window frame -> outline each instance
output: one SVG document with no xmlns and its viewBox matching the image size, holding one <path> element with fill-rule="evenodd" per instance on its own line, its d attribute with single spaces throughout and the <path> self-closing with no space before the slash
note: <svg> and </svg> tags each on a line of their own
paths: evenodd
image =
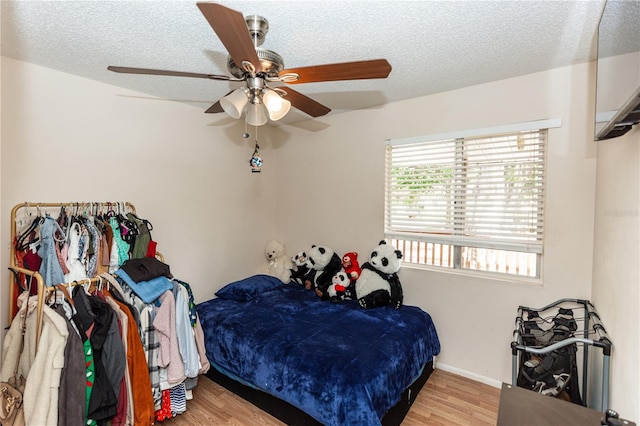
<svg viewBox="0 0 640 426">
<path fill-rule="evenodd" d="M 425 229 L 404 233 L 390 228 L 390 210 L 392 191 L 390 187 L 390 152 L 385 152 L 385 192 L 384 231 L 386 239 L 398 245 L 399 241 L 414 242 L 424 242 L 425 251 L 428 244 L 432 244 L 435 251 L 435 244 L 439 244 L 442 251 L 442 244 L 449 245 L 448 250 L 453 250 L 453 259 L 449 266 L 442 266 L 442 259 L 439 265 L 429 264 L 425 254 L 425 262 L 408 262 L 405 258 L 404 263 L 421 268 L 434 269 L 439 271 L 464 273 L 476 276 L 487 276 L 499 279 L 520 280 L 527 282 L 541 282 L 543 269 L 544 235 L 544 221 L 539 225 L 542 236 L 537 248 L 527 247 L 526 251 L 518 247 L 511 253 L 535 253 L 535 276 L 520 273 L 502 272 L 469 268 L 462 265 L 462 252 L 466 247 L 480 249 L 483 245 L 464 244 L 464 238 L 455 239 L 442 235 L 424 233 Z M 543 171 L 542 184 L 546 186 L 547 165 L 548 161 L 547 154 L 550 130 L 561 126 L 561 119 L 548 119 L 477 129 L 454 132 L 419 136 L 400 139 L 391 139 L 386 141 L 385 151 L 397 145 L 417 144 L 452 140 L 458 145 L 457 141 L 474 140 L 524 132 L 541 131 L 546 135 L 542 146 L 543 153 L 542 164 Z M 497 249 L 492 247 L 488 237 L 485 249 L 501 251 L 507 253 L 508 244 L 499 245 Z M 546 210 L 545 191 L 543 190 L 541 205 L 543 218 Z M 469 199 L 465 194 L 461 200 Z M 454 168 L 459 166 L 456 159 Z"/>
</svg>

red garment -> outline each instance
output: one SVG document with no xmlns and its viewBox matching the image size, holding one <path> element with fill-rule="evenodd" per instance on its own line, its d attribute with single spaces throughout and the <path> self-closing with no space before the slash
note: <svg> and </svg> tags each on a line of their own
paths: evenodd
<svg viewBox="0 0 640 426">
<path fill-rule="evenodd" d="M 157 244 L 155 241 L 151 240 L 150 239 L 146 256 L 147 257 L 155 258 L 157 253 L 156 248 L 157 248 Z"/>
<path fill-rule="evenodd" d="M 23 259 L 24 267 L 32 271 L 39 271 L 42 262 L 42 258 L 35 252 L 31 250 L 27 250 L 24 254 Z"/>
<path fill-rule="evenodd" d="M 163 421 L 172 418 L 171 406 L 170 395 L 170 391 L 171 390 L 167 389 L 162 391 L 161 408 L 155 412 L 155 417 L 157 421 Z"/>
<path fill-rule="evenodd" d="M 29 249 L 23 251 L 16 248 L 14 252 L 15 258 L 16 266 L 33 271 L 39 271 L 42 260 L 36 253 Z M 14 290 L 13 300 L 9 302 L 12 304 L 12 308 L 11 312 L 16 313 L 18 312 L 17 300 L 19 295 L 29 286 L 29 283 L 32 278 L 23 273 L 18 273 L 16 279 L 11 281 L 11 285 L 15 285 Z M 35 280 L 30 287 L 30 295 L 37 295 L 37 286 Z M 14 240 L 14 248 L 17 243 L 17 236 Z"/>
<path fill-rule="evenodd" d="M 117 426 L 126 425 L 127 423 L 128 400 L 127 395 L 126 379 L 124 374 L 120 384 L 118 398 L 118 402 L 116 415 L 111 419 L 112 426 Z"/>
</svg>

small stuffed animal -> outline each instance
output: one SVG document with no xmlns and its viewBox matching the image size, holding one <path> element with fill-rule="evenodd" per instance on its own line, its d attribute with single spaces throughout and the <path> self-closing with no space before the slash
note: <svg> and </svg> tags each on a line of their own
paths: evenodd
<svg viewBox="0 0 640 426">
<path fill-rule="evenodd" d="M 401 308 L 403 301 L 403 293 L 401 284 L 397 273 L 400 268 L 402 255 L 401 251 L 388 244 L 383 240 L 374 248 L 370 254 L 369 261 L 363 264 L 361 268 L 361 274 L 355 284 L 356 296 L 361 307 L 366 308 L 374 308 L 389 305 L 396 309 Z"/>
<path fill-rule="evenodd" d="M 344 300 L 347 289 L 350 285 L 350 281 L 349 277 L 346 272 L 341 270 L 332 277 L 332 284 L 328 287 L 327 292 L 330 301 L 334 303 L 340 302 Z"/>
<path fill-rule="evenodd" d="M 319 246 L 313 245 L 311 249 L 307 252 L 310 268 L 309 272 L 305 278 L 305 286 L 308 290 L 313 288 L 319 297 L 328 298 L 325 294 L 328 288 L 331 284 L 332 277 L 341 269 L 341 261 L 339 256 L 330 248 L 323 246 Z"/>
<path fill-rule="evenodd" d="M 269 240 L 266 245 L 264 251 L 267 262 L 260 272 L 264 274 L 276 277 L 286 284 L 291 280 L 291 271 L 293 264 L 290 257 L 286 253 L 286 249 L 285 244 L 277 240 Z"/>
<path fill-rule="evenodd" d="M 304 285 L 304 281 L 305 277 L 308 273 L 310 268 L 310 263 L 307 256 L 306 252 L 302 251 L 291 258 L 293 266 L 291 270 L 291 280 L 297 284 Z"/>
<path fill-rule="evenodd" d="M 356 282 L 360 275 L 361 271 L 357 258 L 358 258 L 358 254 L 355 252 L 350 252 L 342 255 L 342 267 L 349 277 L 352 284 Z"/>
</svg>

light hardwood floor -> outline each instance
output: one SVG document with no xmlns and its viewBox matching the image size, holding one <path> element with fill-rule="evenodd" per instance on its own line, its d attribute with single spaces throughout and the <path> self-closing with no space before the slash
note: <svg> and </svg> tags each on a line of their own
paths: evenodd
<svg viewBox="0 0 640 426">
<path fill-rule="evenodd" d="M 497 421 L 500 389 L 489 386 L 469 379 L 436 369 L 419 394 L 403 422 L 403 426 L 446 425 L 474 426 L 479 425 L 495 425 Z M 282 426 L 284 423 L 242 399 L 204 376 L 200 377 L 198 385 L 193 392 L 193 399 L 187 402 L 187 412 L 159 424 L 169 426 L 210 426 L 225 425 L 248 426 L 260 425 L 269 426 Z"/>
</svg>

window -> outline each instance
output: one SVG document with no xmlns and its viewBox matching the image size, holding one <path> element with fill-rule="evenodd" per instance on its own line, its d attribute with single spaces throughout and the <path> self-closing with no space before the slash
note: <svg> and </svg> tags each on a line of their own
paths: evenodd
<svg viewBox="0 0 640 426">
<path fill-rule="evenodd" d="M 527 129 L 477 137 L 466 135 L 440 139 L 418 138 L 389 142 L 386 147 L 385 237 L 403 252 L 404 262 L 464 270 L 509 274 L 523 277 L 540 278 L 543 248 L 546 129 Z"/>
</svg>

